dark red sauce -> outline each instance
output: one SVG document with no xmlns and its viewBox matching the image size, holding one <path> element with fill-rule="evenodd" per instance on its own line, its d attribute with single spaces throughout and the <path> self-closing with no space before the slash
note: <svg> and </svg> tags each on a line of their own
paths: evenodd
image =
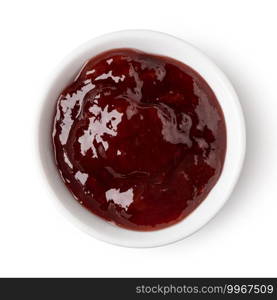
<svg viewBox="0 0 277 300">
<path fill-rule="evenodd" d="M 180 62 L 167 57 L 162 57 L 130 49 L 115 49 L 96 56 L 86 63 L 76 78 L 61 94 L 58 98 L 53 127 L 53 145 L 57 166 L 67 187 L 81 204 L 95 214 L 122 227 L 135 230 L 154 230 L 164 228 L 181 220 L 194 210 L 205 198 L 218 180 L 224 163 L 226 147 L 226 133 L 224 117 L 214 93 L 202 77 L 189 67 Z"/>
</svg>

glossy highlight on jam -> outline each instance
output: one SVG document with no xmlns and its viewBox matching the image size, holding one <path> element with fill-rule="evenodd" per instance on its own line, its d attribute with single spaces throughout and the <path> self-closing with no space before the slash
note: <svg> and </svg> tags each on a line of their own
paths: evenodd
<svg viewBox="0 0 277 300">
<path fill-rule="evenodd" d="M 171 58 L 144 53 L 133 49 L 115 49 L 100 54 L 86 62 L 74 81 L 58 97 L 54 119 L 52 136 L 55 159 L 58 169 L 66 185 L 79 203 L 95 214 L 124 228 L 144 231 L 161 229 L 176 223 L 192 212 L 206 197 L 216 183 L 222 171 L 226 149 L 226 131 L 224 117 L 215 95 L 203 78 L 188 66 Z"/>
</svg>

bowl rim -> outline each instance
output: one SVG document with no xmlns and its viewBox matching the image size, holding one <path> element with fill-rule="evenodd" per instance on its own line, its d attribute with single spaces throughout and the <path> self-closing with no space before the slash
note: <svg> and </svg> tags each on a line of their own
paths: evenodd
<svg viewBox="0 0 277 300">
<path fill-rule="evenodd" d="M 38 117 L 37 139 L 38 145 L 38 153 L 42 174 L 47 178 L 49 188 L 52 192 L 51 196 L 59 210 L 76 225 L 97 239 L 120 246 L 139 248 L 145 248 L 163 246 L 184 239 L 200 229 L 214 217 L 227 201 L 237 182 L 243 165 L 246 148 L 246 133 L 243 112 L 238 97 L 230 82 L 225 75 L 206 55 L 186 41 L 165 33 L 149 30 L 125 30 L 109 33 L 92 39 L 82 44 L 66 56 L 49 76 L 48 83 L 42 94 L 43 101 Z M 114 48 L 135 48 L 150 53 L 172 57 L 188 65 L 199 73 L 207 82 L 215 93 L 225 117 L 227 136 L 227 144 L 225 162 L 219 179 L 204 201 L 188 216 L 176 224 L 159 230 L 143 232 L 125 229 L 112 224 L 98 217 L 82 207 L 73 197 L 67 189 L 61 179 L 53 159 L 53 153 L 51 141 L 51 128 L 55 104 L 59 93 L 76 75 L 85 61 L 99 53 Z M 48 104 L 51 100 L 52 106 Z"/>
</svg>

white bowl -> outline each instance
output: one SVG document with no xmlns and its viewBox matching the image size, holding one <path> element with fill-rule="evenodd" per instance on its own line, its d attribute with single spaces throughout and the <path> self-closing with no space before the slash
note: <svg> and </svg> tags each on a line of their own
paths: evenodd
<svg viewBox="0 0 277 300">
<path fill-rule="evenodd" d="M 129 247 L 153 247 L 168 244 L 184 238 L 195 232 L 214 217 L 228 199 L 238 179 L 243 163 L 245 151 L 245 125 L 241 107 L 236 94 L 231 84 L 218 67 L 196 48 L 181 39 L 159 32 L 143 30 L 128 30 L 108 34 L 91 40 L 80 46 L 64 59 L 53 74 L 43 99 L 39 127 L 39 153 L 43 169 L 49 184 L 56 194 L 55 199 L 57 203 L 71 220 L 93 236 L 98 239 L 114 244 Z M 67 189 L 62 181 L 54 163 L 51 139 L 51 129 L 55 104 L 59 94 L 73 79 L 79 71 L 85 61 L 103 51 L 114 48 L 135 48 L 150 53 L 172 57 L 188 65 L 198 72 L 208 83 L 214 92 L 224 113 L 227 130 L 227 151 L 223 171 L 218 181 L 204 201 L 187 217 L 175 225 L 157 231 L 143 232 L 128 230 L 109 223 L 93 214 L 81 206 L 73 197 Z"/>
</svg>

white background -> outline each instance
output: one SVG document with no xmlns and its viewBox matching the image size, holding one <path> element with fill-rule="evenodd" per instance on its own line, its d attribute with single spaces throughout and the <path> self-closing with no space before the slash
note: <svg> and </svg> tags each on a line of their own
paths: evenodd
<svg viewBox="0 0 277 300">
<path fill-rule="evenodd" d="M 0 89 L 0 128 L 1 132 L 0 163 L 0 276 L 159 276 L 199 277 L 204 276 L 277 276 L 277 68 L 277 0 L 246 1 L 199 0 L 183 1 L 178 0 L 158 1 L 144 0 L 90 1 L 16 1 L 8 0 L 0 3 Z M 182 241 L 169 246 L 151 249 L 131 249 L 114 246 L 98 241 L 77 229 L 57 211 L 45 180 L 41 175 L 37 155 L 36 132 L 38 113 L 42 100 L 42 92 L 49 74 L 63 57 L 82 42 L 102 34 L 123 29 L 150 29 L 162 31 L 178 36 L 197 46 L 215 61 L 231 80 L 238 93 L 246 117 L 248 146 L 244 168 L 238 184 L 227 204 L 213 220 L 196 234 Z"/>
</svg>

